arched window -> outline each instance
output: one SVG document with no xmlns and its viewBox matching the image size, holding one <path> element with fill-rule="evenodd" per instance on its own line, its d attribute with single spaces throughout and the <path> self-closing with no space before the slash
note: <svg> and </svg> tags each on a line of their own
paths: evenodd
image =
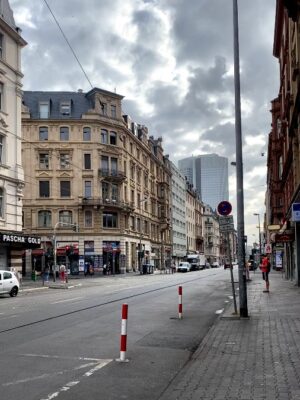
<svg viewBox="0 0 300 400">
<path fill-rule="evenodd" d="M 110 134 L 110 144 L 112 145 L 116 145 L 117 143 L 117 136 L 116 132 L 111 131 Z"/>
<path fill-rule="evenodd" d="M 101 129 L 101 143 L 104 144 L 108 144 L 108 131 L 104 129 Z"/>
<path fill-rule="evenodd" d="M 68 141 L 69 139 L 69 127 L 60 127 L 60 140 L 63 141 Z"/>
<path fill-rule="evenodd" d="M 47 141 L 48 139 L 48 127 L 43 126 L 45 127 L 40 127 L 39 130 L 39 140 L 42 141 Z"/>
<path fill-rule="evenodd" d="M 91 141 L 91 128 L 89 127 L 84 127 L 83 130 L 83 141 Z"/>
<path fill-rule="evenodd" d="M 42 228 L 51 227 L 52 225 L 52 215 L 51 211 L 47 210 L 42 210 L 38 212 L 38 227 Z"/>
<path fill-rule="evenodd" d="M 66 210 L 61 210 L 63 211 L 59 211 L 59 222 L 61 222 L 67 224 L 72 224 L 72 211 Z"/>
</svg>

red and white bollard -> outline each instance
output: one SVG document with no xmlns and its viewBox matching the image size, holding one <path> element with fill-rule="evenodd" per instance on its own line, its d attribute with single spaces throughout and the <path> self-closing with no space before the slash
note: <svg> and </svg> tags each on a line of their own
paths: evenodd
<svg viewBox="0 0 300 400">
<path fill-rule="evenodd" d="M 183 309 L 182 306 L 182 286 L 179 286 L 178 289 L 178 301 L 179 299 L 178 306 L 178 313 L 179 319 L 182 319 L 182 313 Z"/>
<path fill-rule="evenodd" d="M 127 339 L 127 329 L 128 309 L 128 304 L 123 304 L 122 307 L 122 316 L 121 331 L 120 350 L 120 358 L 115 361 L 123 362 L 127 362 L 130 360 L 126 359 Z"/>
</svg>

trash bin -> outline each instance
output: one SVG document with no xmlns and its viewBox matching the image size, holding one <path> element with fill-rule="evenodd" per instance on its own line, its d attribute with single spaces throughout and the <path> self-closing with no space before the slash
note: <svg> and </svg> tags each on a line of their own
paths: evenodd
<svg viewBox="0 0 300 400">
<path fill-rule="evenodd" d="M 32 271 L 31 278 L 33 281 L 36 281 L 37 278 L 36 271 Z"/>
</svg>

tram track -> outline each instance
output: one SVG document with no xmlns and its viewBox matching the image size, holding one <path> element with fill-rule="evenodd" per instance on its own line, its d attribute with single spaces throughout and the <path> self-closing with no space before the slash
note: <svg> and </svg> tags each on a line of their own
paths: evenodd
<svg viewBox="0 0 300 400">
<path fill-rule="evenodd" d="M 116 303 L 134 298 L 152 293 L 153 293 L 174 287 L 176 287 L 180 284 L 181 285 L 186 284 L 205 279 L 212 276 L 217 275 L 217 273 L 214 273 L 207 276 L 203 276 L 198 278 L 191 279 L 185 280 L 187 281 L 178 282 L 167 285 L 161 287 L 155 288 L 138 293 L 121 297 L 116 299 L 106 301 L 96 304 L 80 308 L 76 310 L 66 312 L 29 322 L 5 329 L 1 330 L 0 328 L 0 334 L 2 334 L 24 328 L 43 323 L 49 321 L 72 315 L 78 313 L 86 311 Z"/>
</svg>

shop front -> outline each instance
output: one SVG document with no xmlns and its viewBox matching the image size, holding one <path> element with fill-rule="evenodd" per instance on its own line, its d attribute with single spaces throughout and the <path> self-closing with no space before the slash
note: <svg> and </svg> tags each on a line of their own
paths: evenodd
<svg viewBox="0 0 300 400">
<path fill-rule="evenodd" d="M 124 272 L 123 269 L 123 259 L 121 256 L 121 250 L 120 241 L 103 241 L 103 268 L 104 273 L 111 274 L 119 274 Z"/>
<path fill-rule="evenodd" d="M 41 237 L 25 235 L 21 233 L 17 232 L 0 232 L 0 269 L 9 269 L 13 268 L 25 275 L 26 271 L 25 262 L 23 262 L 23 256 L 28 249 L 32 251 L 37 248 L 41 247 Z"/>
</svg>

